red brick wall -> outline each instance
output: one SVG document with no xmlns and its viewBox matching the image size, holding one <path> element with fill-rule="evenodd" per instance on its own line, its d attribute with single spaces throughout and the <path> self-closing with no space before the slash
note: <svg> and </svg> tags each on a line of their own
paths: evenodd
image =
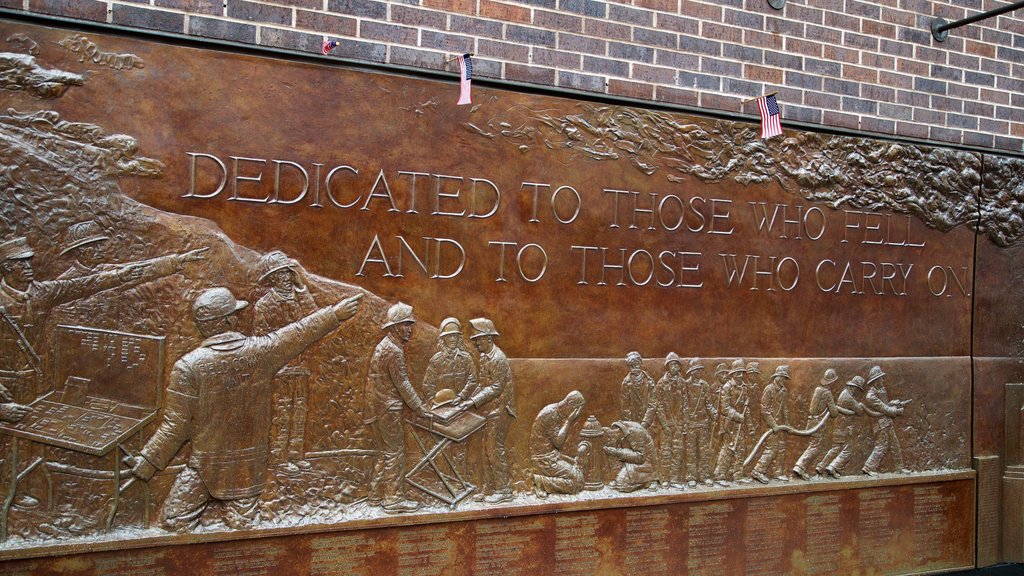
<svg viewBox="0 0 1024 576">
<path fill-rule="evenodd" d="M 315 53 L 324 39 L 340 39 L 336 57 L 440 70 L 449 54 L 474 51 L 476 76 L 688 105 L 719 111 L 754 114 L 754 105 L 741 106 L 741 99 L 778 90 L 783 119 L 1018 152 L 1024 147 L 1024 9 L 951 31 L 945 43 L 934 42 L 928 26 L 935 15 L 951 20 L 1005 4 L 991 0 L 960 0 L 950 3 L 921 0 L 789 0 L 781 12 L 769 7 L 766 0 L 632 0 L 628 2 L 592 0 L 414 0 L 389 2 L 371 0 L 0 0 L 0 7 Z"/>
</svg>

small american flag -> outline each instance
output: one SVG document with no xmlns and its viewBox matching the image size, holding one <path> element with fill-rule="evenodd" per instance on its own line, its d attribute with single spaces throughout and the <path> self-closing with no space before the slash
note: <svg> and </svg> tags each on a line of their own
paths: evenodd
<svg viewBox="0 0 1024 576">
<path fill-rule="evenodd" d="M 332 41 L 324 41 L 322 44 L 322 54 L 325 55 L 329 54 L 333 49 L 339 45 L 339 42 L 331 40 Z"/>
<path fill-rule="evenodd" d="M 471 90 L 472 68 L 471 54 L 467 53 L 458 57 L 458 61 L 460 69 L 460 96 L 457 105 L 471 104 Z"/>
<path fill-rule="evenodd" d="M 761 121 L 761 138 L 765 139 L 784 134 L 780 122 L 780 111 L 774 94 L 757 98 L 757 103 Z"/>
</svg>

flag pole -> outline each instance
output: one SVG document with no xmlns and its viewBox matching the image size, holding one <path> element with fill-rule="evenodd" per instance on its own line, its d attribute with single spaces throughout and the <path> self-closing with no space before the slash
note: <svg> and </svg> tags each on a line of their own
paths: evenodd
<svg viewBox="0 0 1024 576">
<path fill-rule="evenodd" d="M 760 98 L 764 98 L 770 96 L 776 95 L 779 93 L 776 91 L 760 96 L 746 99 L 741 101 L 741 106 L 747 104 Z"/>
<path fill-rule="evenodd" d="M 449 58 L 444 61 L 445 65 L 446 64 L 456 60 L 463 55 L 461 54 Z M 468 54 L 470 57 L 475 56 L 475 53 L 470 52 Z"/>
</svg>

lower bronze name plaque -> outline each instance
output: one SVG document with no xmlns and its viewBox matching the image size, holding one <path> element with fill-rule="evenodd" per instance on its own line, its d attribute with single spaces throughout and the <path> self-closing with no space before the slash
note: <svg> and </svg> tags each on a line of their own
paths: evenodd
<svg viewBox="0 0 1024 576">
<path fill-rule="evenodd" d="M 164 547 L 155 555 L 150 550 L 97 553 L 77 557 L 73 565 L 60 557 L 13 562 L 0 569 L 0 574 L 119 574 L 121 569 L 133 574 L 170 574 L 185 564 L 197 576 L 223 574 L 279 574 L 288 569 L 300 574 L 479 574 L 586 573 L 790 574 L 845 573 L 885 565 L 879 572 L 942 571 L 973 566 L 973 548 L 956 544 L 971 532 L 973 488 L 970 474 L 946 474 L 920 484 L 868 488 L 855 482 L 833 487 L 817 486 L 808 494 L 769 489 L 761 495 L 705 501 L 710 495 L 693 495 L 673 504 L 655 504 L 633 509 L 612 508 L 585 512 L 544 510 L 542 514 L 514 515 L 499 521 L 462 516 L 458 521 L 439 525 L 363 529 L 351 534 L 306 534 L 264 537 L 252 542 L 223 542 Z M 839 524 L 819 519 L 832 512 L 843 517 Z M 821 523 L 832 526 L 831 532 L 818 533 L 812 529 Z M 900 554 L 907 545 L 915 555 Z M 934 520 L 940 515 L 948 520 L 941 525 Z M 931 513 L 916 515 L 925 506 Z"/>
<path fill-rule="evenodd" d="M 0 575 L 475 574 L 894 574 L 941 572 L 975 565 L 976 479 L 972 460 L 972 312 L 975 242 L 1008 242 L 1007 231 L 976 212 L 983 154 L 797 131 L 765 142 L 751 124 L 476 86 L 470 106 L 457 106 L 453 79 L 353 68 L 328 59 L 288 59 L 8 20 L 0 24 L 9 51 L 0 53 L 0 189 Z"/>
</svg>

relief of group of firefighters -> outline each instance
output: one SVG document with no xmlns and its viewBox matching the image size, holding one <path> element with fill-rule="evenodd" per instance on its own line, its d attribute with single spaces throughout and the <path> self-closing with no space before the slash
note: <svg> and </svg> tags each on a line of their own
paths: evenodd
<svg viewBox="0 0 1024 576">
<path fill-rule="evenodd" d="M 579 493 L 587 483 L 586 468 L 599 461 L 616 463 L 615 490 L 628 491 L 658 485 L 680 487 L 745 480 L 744 464 L 757 459 L 750 476 L 760 482 L 786 477 L 783 434 L 799 434 L 811 440 L 791 472 L 805 481 L 815 474 L 838 477 L 848 469 L 856 419 L 873 418 L 874 448 L 861 470 L 874 476 L 889 453 L 897 470 L 904 468 L 892 418 L 902 415 L 905 402 L 888 399 L 882 369 L 874 366 L 866 376 L 852 376 L 834 401 L 835 369 L 826 370 L 814 392 L 803 428 L 790 423 L 787 395 L 788 366 L 778 366 L 761 391 L 757 362 L 717 366 L 712 383 L 701 378 L 704 367 L 697 358 L 685 362 L 673 353 L 665 359 L 665 373 L 656 383 L 635 351 L 625 358 L 630 370 L 621 386 L 620 419 L 607 429 L 588 423 L 576 430 L 586 400 L 578 391 L 540 410 L 530 429 L 528 477 L 537 496 Z M 286 468 L 309 468 L 302 451 L 310 373 L 302 358 L 304 351 L 357 313 L 362 293 L 320 307 L 308 290 L 299 263 L 276 250 L 258 260 L 257 281 L 264 292 L 254 306 L 253 337 L 240 332 L 240 311 L 248 305 L 223 286 L 204 289 L 191 303 L 192 320 L 203 340 L 173 363 L 158 427 L 139 452 L 125 459 L 132 475 L 145 482 L 170 465 L 185 444 L 192 449 L 162 505 L 162 524 L 172 530 L 197 528 L 213 503 L 229 528 L 248 528 L 256 523 L 272 457 Z M 483 417 L 480 460 L 477 499 L 492 505 L 513 499 L 506 442 L 516 414 L 512 369 L 496 340 L 500 335 L 491 319 L 445 319 L 439 326 L 438 346 L 419 385 L 411 384 L 405 352 L 415 324 L 412 307 L 400 302 L 388 308 L 380 340 L 367 362 L 364 415 L 376 455 L 369 483 L 368 503 L 388 513 L 411 512 L 422 505 L 406 493 L 407 412 L 426 418 L 441 402 Z M 55 307 L 113 288 L 139 285 L 178 272 L 205 257 L 205 248 L 137 262 L 110 264 L 102 249 L 112 236 L 92 221 L 70 227 L 63 252 L 76 258 L 73 268 L 56 280 L 35 280 L 31 263 L 34 253 L 23 237 L 0 242 L 0 302 L 6 342 L 0 353 L 0 420 L 19 421 L 40 389 L 39 351 L 46 318 Z M 450 448 L 453 465 L 465 470 L 470 460 L 465 442 Z M 584 442 L 571 454 L 566 445 L 572 431 L 586 438 L 588 431 L 604 441 Z M 753 437 L 759 416 L 769 428 L 759 440 Z M 32 506 L 30 494 L 19 494 L 17 505 Z"/>
<path fill-rule="evenodd" d="M 682 489 L 705 485 L 729 486 L 733 483 L 810 480 L 815 476 L 837 478 L 850 471 L 859 418 L 871 418 L 874 446 L 859 470 L 870 477 L 878 475 L 887 456 L 891 456 L 893 470 L 906 473 L 894 419 L 902 415 L 909 400 L 889 399 L 882 368 L 874 365 L 865 376 L 853 375 L 842 385 L 836 369 L 826 368 L 812 394 L 805 419 L 790 420 L 789 392 L 790 366 L 777 366 L 761 389 L 759 363 L 740 360 L 716 365 L 711 382 L 703 378 L 705 367 L 697 358 L 686 360 L 671 352 L 664 361 L 664 373 L 657 382 L 644 368 L 640 353 L 632 352 L 625 358 L 629 370 L 620 387 L 620 420 L 613 424 L 603 449 L 607 456 L 622 463 L 612 486 L 623 493 L 658 485 Z M 535 468 L 533 479 L 537 495 L 549 493 L 573 494 L 583 490 L 586 466 L 593 458 L 594 441 L 581 441 L 576 457 L 561 453 L 567 429 L 579 416 L 583 398 L 577 391 L 541 411 L 530 440 Z M 809 438 L 805 448 L 790 469 L 786 456 L 786 434 Z M 546 434 L 558 428 L 558 435 Z M 837 400 L 833 394 L 841 386 Z"/>
<path fill-rule="evenodd" d="M 734 483 L 788 481 L 791 475 L 806 481 L 815 476 L 838 478 L 849 471 L 859 419 L 870 418 L 875 444 L 859 471 L 869 476 L 878 476 L 888 455 L 895 471 L 906 472 L 894 419 L 902 416 L 908 400 L 889 399 L 883 370 L 876 365 L 864 376 L 854 374 L 834 397 L 840 378 L 835 368 L 826 369 L 812 395 L 805 422 L 791 425 L 788 395 L 789 365 L 778 366 L 761 389 L 759 363 L 740 360 L 716 365 L 712 383 L 702 377 L 705 368 L 697 358 L 685 361 L 673 352 L 664 360 L 665 372 L 657 382 L 644 368 L 640 354 L 632 351 L 625 360 L 630 370 L 620 385 L 620 418 L 606 429 L 592 416 L 580 426 L 586 399 L 578 390 L 540 410 L 530 428 L 528 478 L 537 497 L 544 498 L 551 494 L 573 494 L 601 487 L 606 469 L 614 470 L 613 489 L 622 492 L 661 487 L 683 489 L 701 484 L 726 487 Z M 503 352 L 494 344 L 498 333 L 490 319 L 471 319 L 468 334 L 479 355 L 476 365 L 466 348 L 459 320 L 449 317 L 440 324 L 438 350 L 429 361 L 420 391 L 410 382 L 401 343 L 408 341 L 413 320 L 411 307 L 400 303 L 389 309 L 385 337 L 374 352 L 368 377 L 369 411 L 376 445 L 380 451 L 371 486 L 370 502 L 392 513 L 416 510 L 420 504 L 406 497 L 401 479 L 406 468 L 402 410 L 410 409 L 417 417 L 431 418 L 430 408 L 444 402 L 486 415 L 482 487 L 476 499 L 499 504 L 513 498 L 505 442 L 516 415 L 512 371 Z M 810 438 L 806 447 L 791 469 L 787 469 L 785 434 Z M 467 473 L 467 445 L 453 446 L 453 465 Z M 575 434 L 582 440 L 573 452 L 568 439 Z"/>
<path fill-rule="evenodd" d="M 242 333 L 240 312 L 249 305 L 223 286 L 203 289 L 191 304 L 192 320 L 203 340 L 173 364 L 158 425 L 141 450 L 124 458 L 131 475 L 145 482 L 170 465 L 187 444 L 188 457 L 162 505 L 161 524 L 167 528 L 184 532 L 208 523 L 213 509 L 229 528 L 251 528 L 260 519 L 260 499 L 265 490 L 270 465 L 281 465 L 286 471 L 310 468 L 303 451 L 310 373 L 303 352 L 356 314 L 363 294 L 358 293 L 329 306 L 319 306 L 308 289 L 301 265 L 280 251 L 270 252 L 258 260 L 256 280 L 263 294 L 253 307 L 253 337 Z M 55 280 L 36 280 L 31 262 L 35 254 L 23 236 L 0 242 L 0 308 L 5 341 L 0 350 L 0 420 L 18 422 L 32 410 L 29 405 L 45 387 L 41 357 L 45 328 L 54 309 L 108 290 L 135 287 L 184 270 L 186 266 L 205 259 L 206 248 L 135 262 L 111 263 L 105 251 L 113 236 L 93 220 L 72 225 L 63 237 L 61 254 L 75 258 L 70 270 Z M 478 367 L 466 350 L 458 319 L 442 322 L 439 351 L 431 360 L 423 387 L 450 392 L 459 381 L 458 396 L 448 400 L 487 415 L 484 438 L 488 472 L 480 496 L 490 503 L 512 499 L 504 441 L 515 413 L 511 372 L 504 354 L 493 342 L 498 333 L 489 319 L 470 320 L 471 339 L 479 353 Z M 402 416 L 403 406 L 425 415 L 435 398 L 417 392 L 409 382 L 405 353 L 414 323 L 411 307 L 400 302 L 388 309 L 382 337 L 368 362 L 364 413 L 377 453 L 369 488 L 369 502 L 392 514 L 416 510 L 420 503 L 405 497 L 405 432 Z M 34 507 L 39 499 L 21 492 L 14 506 Z"/>
</svg>

